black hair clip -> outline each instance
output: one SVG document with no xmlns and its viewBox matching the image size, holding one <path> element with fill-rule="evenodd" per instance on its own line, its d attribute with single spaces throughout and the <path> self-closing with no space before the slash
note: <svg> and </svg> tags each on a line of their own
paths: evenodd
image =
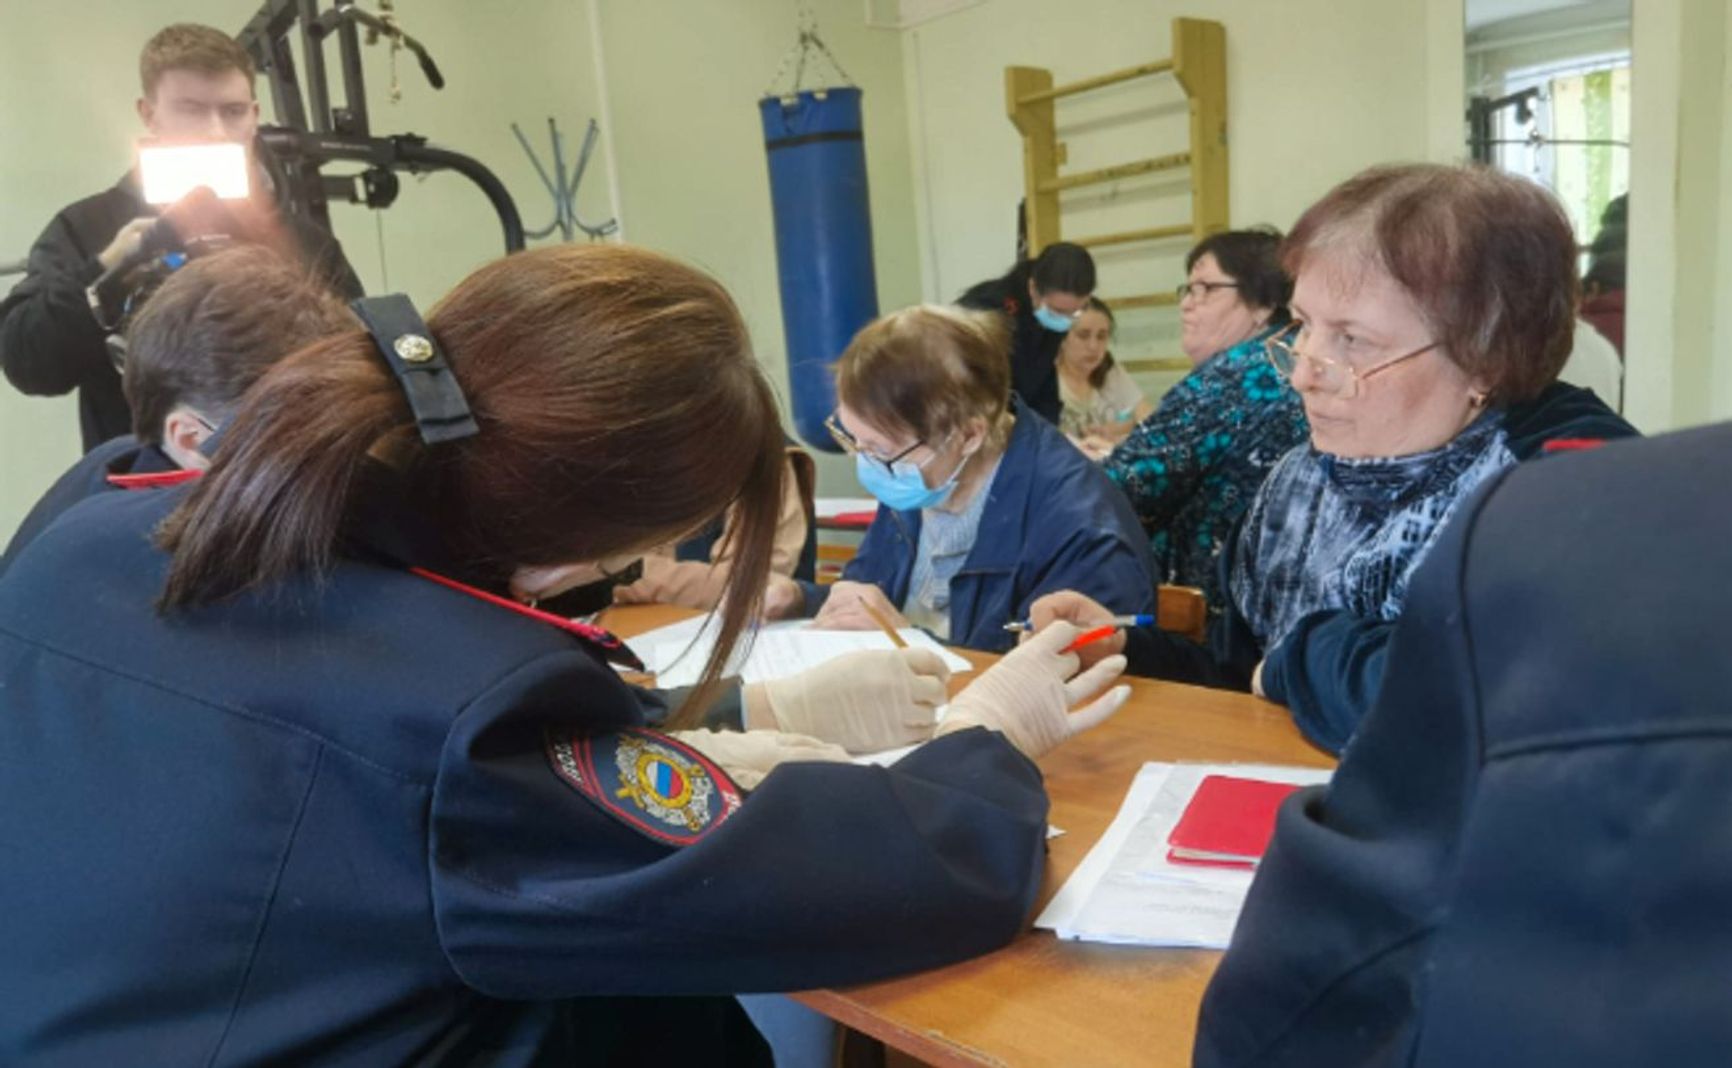
<svg viewBox="0 0 1732 1068">
<path fill-rule="evenodd" d="M 378 351 L 383 355 L 404 392 L 416 420 L 423 441 L 430 445 L 475 435 L 479 429 L 460 386 L 432 334 L 409 298 L 402 293 L 357 299 L 350 304 L 368 330 Z"/>
</svg>

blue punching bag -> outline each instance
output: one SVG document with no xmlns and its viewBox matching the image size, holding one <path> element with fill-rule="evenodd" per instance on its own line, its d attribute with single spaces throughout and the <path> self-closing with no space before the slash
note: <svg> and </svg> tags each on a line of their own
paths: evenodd
<svg viewBox="0 0 1732 1068">
<path fill-rule="evenodd" d="M 765 97 L 760 103 L 769 166 L 781 298 L 794 422 L 800 437 L 816 448 L 839 451 L 823 425 L 835 402 L 832 366 L 858 330 L 878 315 L 859 89 L 850 87 L 801 92 L 791 97 Z"/>
</svg>

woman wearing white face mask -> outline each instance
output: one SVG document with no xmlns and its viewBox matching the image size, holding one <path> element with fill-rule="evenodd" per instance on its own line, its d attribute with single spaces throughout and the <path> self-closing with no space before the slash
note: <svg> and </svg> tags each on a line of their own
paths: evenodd
<svg viewBox="0 0 1732 1068">
<path fill-rule="evenodd" d="M 1140 627 L 1089 648 L 1101 655 L 1126 651 L 1134 673 L 1256 691 L 1287 706 L 1311 740 L 1334 750 L 1344 746 L 1381 686 L 1384 648 L 1403 607 L 1411 579 L 1455 509 L 1484 481 L 1510 465 L 1578 441 L 1627 436 L 1635 431 L 1589 392 L 1554 381 L 1570 350 L 1576 290 L 1575 243 L 1568 221 L 1551 195 L 1531 182 L 1479 168 L 1416 165 L 1370 169 L 1337 187 L 1302 216 L 1282 246 L 1282 261 L 1296 280 L 1290 308 L 1295 322 L 1267 342 L 1269 360 L 1301 396 L 1311 436 L 1276 463 L 1235 534 L 1223 546 L 1218 574 L 1226 596 L 1207 648 Z M 1106 610 L 1061 593 L 1033 610 L 1035 624 L 1054 618 L 1087 625 Z"/>
<path fill-rule="evenodd" d="M 997 317 L 926 305 L 891 314 L 866 327 L 852 342 L 837 367 L 838 408 L 830 422 L 833 435 L 855 458 L 858 478 L 883 505 L 839 583 L 826 587 L 774 579 L 765 606 L 770 615 L 816 615 L 819 626 L 866 629 L 876 626 L 872 614 L 925 627 L 953 644 L 995 652 L 1012 644 L 1003 623 L 1024 619 L 1031 602 L 1046 592 L 1078 587 L 1122 614 L 1153 611 L 1153 585 L 1145 537 L 1121 494 L 1059 431 L 1012 400 L 1004 354 L 1008 341 Z"/>
</svg>

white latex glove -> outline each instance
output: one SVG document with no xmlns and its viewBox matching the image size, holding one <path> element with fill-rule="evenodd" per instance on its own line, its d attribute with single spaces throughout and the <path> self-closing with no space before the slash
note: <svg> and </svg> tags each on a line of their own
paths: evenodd
<svg viewBox="0 0 1732 1068">
<path fill-rule="evenodd" d="M 1123 655 L 1109 656 L 1078 675 L 1078 654 L 1059 652 L 1084 631 L 1069 622 L 1055 621 L 1004 657 L 952 700 L 939 735 L 974 726 L 983 726 L 1002 732 L 1023 754 L 1036 759 L 1074 735 L 1102 723 L 1120 708 L 1131 692 L 1129 687 L 1121 684 L 1074 713 L 1069 710 L 1117 678 L 1127 665 Z"/>
<path fill-rule="evenodd" d="M 815 738 L 775 731 L 751 731 L 747 732 L 691 730 L 671 732 L 669 736 L 697 750 L 721 767 L 742 790 L 753 790 L 776 766 L 791 762 L 851 762 L 850 756 L 841 747 Z"/>
<path fill-rule="evenodd" d="M 852 753 L 872 753 L 917 743 L 933 735 L 937 708 L 945 702 L 950 671 L 935 651 L 919 647 L 888 650 L 862 650 L 838 657 L 800 674 L 746 687 L 744 696 L 749 713 L 767 705 L 771 717 L 780 729 L 837 743 Z"/>
</svg>

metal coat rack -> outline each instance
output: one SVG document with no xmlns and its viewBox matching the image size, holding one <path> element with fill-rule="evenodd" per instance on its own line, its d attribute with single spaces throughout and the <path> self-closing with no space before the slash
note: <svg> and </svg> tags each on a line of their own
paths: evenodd
<svg viewBox="0 0 1732 1068">
<path fill-rule="evenodd" d="M 599 133 L 599 126 L 595 119 L 589 120 L 575 163 L 568 171 L 564 153 L 564 143 L 555 118 L 549 117 L 547 121 L 550 137 L 554 172 L 551 176 L 518 124 L 513 121 L 510 128 L 526 153 L 554 203 L 554 220 L 544 228 L 526 231 L 526 236 L 533 239 L 545 238 L 558 229 L 564 241 L 572 241 L 579 230 L 595 241 L 619 231 L 617 217 L 595 225 L 586 224 L 577 214 L 576 195 L 591 158 Z"/>
</svg>

